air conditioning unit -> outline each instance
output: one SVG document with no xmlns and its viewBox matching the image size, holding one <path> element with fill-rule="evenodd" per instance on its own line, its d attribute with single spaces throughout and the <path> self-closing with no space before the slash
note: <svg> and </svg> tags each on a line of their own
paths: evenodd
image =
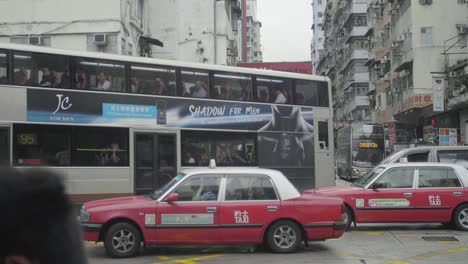
<svg viewBox="0 0 468 264">
<path fill-rule="evenodd" d="M 94 37 L 94 44 L 98 46 L 104 46 L 108 44 L 108 35 L 106 34 L 95 34 Z"/>
<path fill-rule="evenodd" d="M 40 46 L 43 45 L 43 41 L 41 36 L 30 36 L 29 39 L 29 44 L 32 45 L 36 45 Z"/>
<path fill-rule="evenodd" d="M 462 35 L 464 35 L 468 34 L 468 25 L 457 24 L 456 26 L 459 34 Z"/>
</svg>

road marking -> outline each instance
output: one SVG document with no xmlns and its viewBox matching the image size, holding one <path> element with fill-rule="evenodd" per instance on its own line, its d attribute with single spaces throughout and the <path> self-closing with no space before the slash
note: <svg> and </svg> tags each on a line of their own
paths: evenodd
<svg viewBox="0 0 468 264">
<path fill-rule="evenodd" d="M 163 262 L 156 262 L 153 264 L 167 264 L 171 263 L 188 264 L 199 264 L 195 261 L 205 260 L 209 259 L 222 257 L 226 255 L 224 254 L 212 254 L 204 256 L 187 258 L 175 259 L 169 259 L 168 257 L 168 260 Z"/>
<path fill-rule="evenodd" d="M 367 235 L 376 236 L 384 235 L 383 234 L 383 232 L 375 231 L 371 232 L 366 232 Z"/>
<path fill-rule="evenodd" d="M 411 257 L 405 260 L 394 260 L 386 261 L 385 264 L 408 264 L 414 261 L 421 261 L 426 260 L 433 257 L 442 256 L 461 252 L 468 251 L 468 247 L 458 247 L 460 248 L 455 248 L 442 251 L 431 252 L 418 255 Z"/>
<path fill-rule="evenodd" d="M 164 260 L 169 260 L 170 258 L 166 256 L 158 256 L 159 259 Z"/>
</svg>

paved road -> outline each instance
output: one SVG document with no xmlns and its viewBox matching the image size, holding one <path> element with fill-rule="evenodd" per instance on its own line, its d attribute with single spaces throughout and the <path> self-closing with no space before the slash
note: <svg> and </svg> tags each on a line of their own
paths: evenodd
<svg viewBox="0 0 468 264">
<path fill-rule="evenodd" d="M 280 255 L 271 253 L 262 249 L 258 249 L 251 253 L 247 247 L 215 248 L 170 248 L 160 249 L 154 248 L 144 251 L 140 256 L 130 259 L 111 259 L 106 256 L 102 245 L 86 244 L 91 264 L 123 263 L 134 264 L 146 264 L 159 263 L 170 264 L 175 263 L 188 264 L 205 263 L 209 264 L 213 263 L 255 263 L 259 264 L 268 263 L 323 263 L 327 264 L 336 263 L 375 263 L 394 264 L 417 263 L 467 263 L 468 255 L 468 233 L 444 228 L 440 225 L 362 225 L 347 232 L 342 238 L 323 242 L 315 242 L 295 254 Z M 441 241 L 427 241 L 427 237 L 434 237 Z"/>
</svg>

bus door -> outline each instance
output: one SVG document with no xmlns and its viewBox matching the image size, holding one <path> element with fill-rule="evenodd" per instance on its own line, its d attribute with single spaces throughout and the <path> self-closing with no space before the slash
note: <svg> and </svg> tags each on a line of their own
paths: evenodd
<svg viewBox="0 0 468 264">
<path fill-rule="evenodd" d="M 8 165 L 10 161 L 10 128 L 6 126 L 1 126 L 0 124 L 0 165 Z"/>
<path fill-rule="evenodd" d="M 172 179 L 177 174 L 177 150 L 177 138 L 176 134 L 148 133 L 144 133 L 136 132 L 134 138 L 135 142 L 134 146 L 134 190 L 135 194 L 146 194 L 160 187 Z"/>
<path fill-rule="evenodd" d="M 335 184 L 335 163 L 333 151 L 333 143 L 332 130 L 329 121 L 323 120 L 317 119 L 319 120 L 314 120 L 315 134 L 315 188 L 326 186 L 331 186 Z"/>
</svg>

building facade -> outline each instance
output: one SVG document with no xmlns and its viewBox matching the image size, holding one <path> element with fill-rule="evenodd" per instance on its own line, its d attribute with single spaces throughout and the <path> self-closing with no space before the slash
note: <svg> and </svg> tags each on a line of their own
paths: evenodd
<svg viewBox="0 0 468 264">
<path fill-rule="evenodd" d="M 0 16 L 2 20 L 0 27 L 0 42 L 38 45 L 84 51 L 91 51 L 130 55 L 140 55 L 140 53 L 149 53 L 153 47 L 152 43 L 158 42 L 149 37 L 149 30 L 147 0 L 122 0 L 118 1 L 112 0 L 102 0 L 98 1 L 84 0 L 79 1 L 65 0 L 44 0 L 40 1 L 30 0 L 7 0 L 0 2 Z"/>
<path fill-rule="evenodd" d="M 326 4 L 326 0 L 313 0 L 312 4 L 313 12 L 313 22 L 312 29 L 313 33 L 312 46 L 312 53 L 313 69 L 315 70 L 320 60 L 320 57 L 323 52 L 324 46 L 324 38 L 323 23 Z"/>
<path fill-rule="evenodd" d="M 157 36 L 164 43 L 164 47 L 153 50 L 153 57 L 176 60 L 205 63 L 227 65 L 236 65 L 241 58 L 241 50 L 239 44 L 242 31 L 240 27 L 242 19 L 242 3 L 238 0 L 212 0 L 208 1 L 190 0 L 160 0 L 156 1 L 149 1 L 149 13 L 151 13 L 150 22 L 151 36 Z"/>
<path fill-rule="evenodd" d="M 390 150 L 395 150 L 395 146 L 408 145 L 419 139 L 437 138 L 438 134 L 437 128 L 449 128 L 458 129 L 460 143 L 467 142 L 464 138 L 465 132 L 465 121 L 468 117 L 463 109 L 468 105 L 463 98 L 460 102 L 460 95 L 464 93 L 466 71 L 463 60 L 466 59 L 466 34 L 468 9 L 465 1 L 459 0 L 438 1 L 404 0 L 395 1 L 381 0 L 371 0 L 368 6 L 368 20 L 370 27 L 367 33 L 369 44 L 369 59 L 367 63 L 370 75 L 370 85 L 369 96 L 373 121 L 385 124 L 389 127 L 389 144 Z M 435 86 L 443 92 L 440 96 L 434 91 Z"/>
<path fill-rule="evenodd" d="M 244 20 L 246 24 L 245 29 L 245 43 L 243 53 L 245 55 L 243 58 L 243 62 L 251 63 L 262 62 L 263 60 L 261 46 L 261 32 L 260 32 L 262 24 L 257 18 L 257 0 L 246 0 L 245 16 Z"/>
<path fill-rule="evenodd" d="M 324 33 L 324 49 L 316 68 L 316 74 L 329 76 L 332 81 L 335 127 L 337 129 L 356 121 L 368 120 L 370 117 L 368 96 L 369 78 L 368 69 L 365 65 L 368 59 L 368 42 L 365 35 L 368 30 L 367 19 L 367 0 L 328 0 L 324 12 L 324 18 L 322 26 Z"/>
</svg>

